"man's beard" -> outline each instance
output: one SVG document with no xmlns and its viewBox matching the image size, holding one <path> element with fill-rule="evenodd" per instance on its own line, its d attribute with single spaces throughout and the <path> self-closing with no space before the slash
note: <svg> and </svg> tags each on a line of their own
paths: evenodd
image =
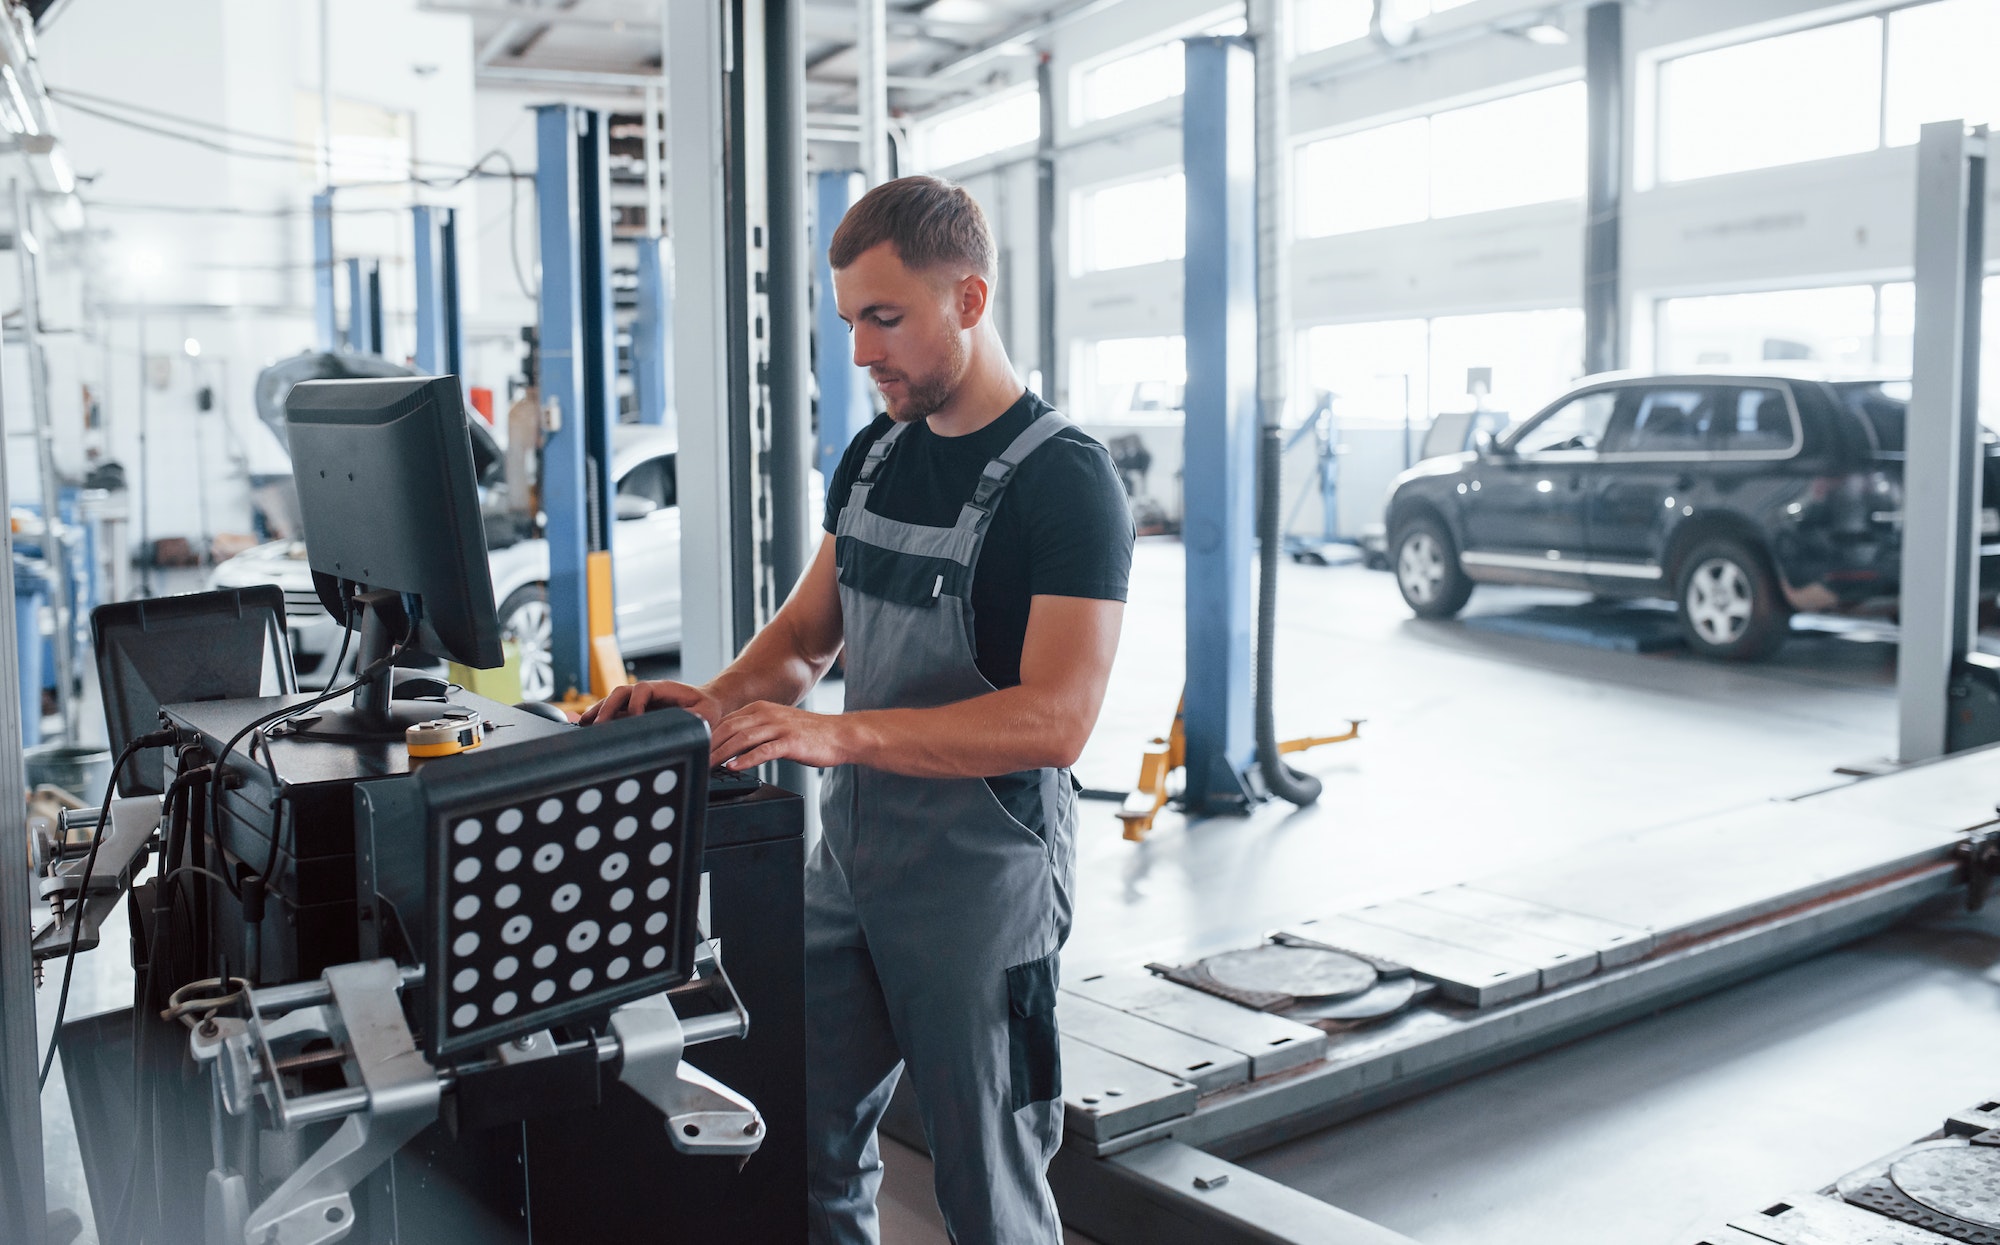
<svg viewBox="0 0 2000 1245">
<path fill-rule="evenodd" d="M 950 356 L 941 366 L 920 378 L 894 373 L 888 379 L 902 382 L 905 392 L 901 402 L 892 402 L 884 395 L 885 404 L 892 419 L 900 423 L 912 423 L 926 418 L 937 411 L 953 397 L 964 370 L 967 352 L 962 339 L 955 333 L 950 338 Z"/>
</svg>

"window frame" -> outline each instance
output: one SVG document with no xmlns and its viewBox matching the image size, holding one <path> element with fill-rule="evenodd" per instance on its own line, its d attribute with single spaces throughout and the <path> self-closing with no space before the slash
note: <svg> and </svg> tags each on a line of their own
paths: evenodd
<svg viewBox="0 0 2000 1245">
<path fill-rule="evenodd" d="M 1674 388 L 1702 386 L 1734 389 L 1773 388 L 1784 394 L 1792 430 L 1792 445 L 1784 450 L 1721 450 L 1713 448 L 1683 451 L 1649 451 L 1617 450 L 1600 452 L 1599 460 L 1606 463 L 1689 462 L 1716 463 L 1785 461 L 1797 457 L 1804 449 L 1804 431 L 1797 398 L 1792 383 L 1785 378 L 1751 374 L 1678 373 L 1666 375 L 1628 378 L 1604 382 L 1602 388 L 1616 390 L 1640 387 Z"/>
</svg>

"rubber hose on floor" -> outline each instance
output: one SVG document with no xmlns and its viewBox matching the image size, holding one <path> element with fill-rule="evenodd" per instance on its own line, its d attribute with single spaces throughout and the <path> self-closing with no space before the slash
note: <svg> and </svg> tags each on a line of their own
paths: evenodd
<svg viewBox="0 0 2000 1245">
<path fill-rule="evenodd" d="M 1258 505 L 1257 522 L 1260 559 L 1260 571 L 1255 662 L 1255 706 L 1257 754 L 1264 785 L 1275 796 L 1300 807 L 1316 802 L 1322 791 L 1321 781 L 1286 765 L 1279 750 L 1274 711 L 1276 585 L 1282 541 L 1279 531 L 1282 445 L 1280 429 L 1269 424 L 1263 428 L 1258 453 Z"/>
</svg>

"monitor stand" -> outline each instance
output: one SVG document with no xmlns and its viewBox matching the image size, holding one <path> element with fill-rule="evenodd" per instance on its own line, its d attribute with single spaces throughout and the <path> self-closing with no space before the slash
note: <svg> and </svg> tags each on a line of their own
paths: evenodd
<svg viewBox="0 0 2000 1245">
<path fill-rule="evenodd" d="M 440 700 L 399 700 L 394 697 L 397 668 L 385 659 L 391 657 L 399 640 L 412 632 L 411 616 L 402 593 L 378 589 L 359 593 L 352 599 L 360 614 L 360 648 L 355 668 L 362 671 L 381 663 L 382 668 L 356 688 L 350 710 L 316 710 L 317 721 L 299 732 L 306 737 L 350 743 L 402 743 L 407 727 L 453 715 L 451 706 Z"/>
</svg>

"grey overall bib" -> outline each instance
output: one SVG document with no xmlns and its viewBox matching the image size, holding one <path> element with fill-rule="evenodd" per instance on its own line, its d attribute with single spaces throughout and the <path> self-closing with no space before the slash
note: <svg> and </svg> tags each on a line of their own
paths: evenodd
<svg viewBox="0 0 2000 1245">
<path fill-rule="evenodd" d="M 1062 1131 L 1055 1009 L 1057 954 L 1071 926 L 1075 797 L 1068 770 L 1027 771 L 1005 781 L 1039 787 L 1040 832 L 1011 816 L 984 779 L 920 779 L 849 765 L 829 770 L 823 787 L 823 835 L 806 868 L 806 921 L 808 1197 L 812 1241 L 827 1245 L 875 1245 L 881 1166 L 875 1132 L 906 1061 L 935 1165 L 937 1199 L 956 1245 L 1054 1245 L 1062 1234 L 1045 1173 Z M 871 447 L 835 527 L 844 625 L 847 709 L 927 708 L 995 691 L 974 663 L 971 580 L 992 514 L 1020 462 L 1069 423 L 1053 412 L 1042 415 L 985 468 L 975 493 L 949 529 L 893 522 L 865 509 L 878 470 L 908 425 L 896 424 Z"/>
</svg>

